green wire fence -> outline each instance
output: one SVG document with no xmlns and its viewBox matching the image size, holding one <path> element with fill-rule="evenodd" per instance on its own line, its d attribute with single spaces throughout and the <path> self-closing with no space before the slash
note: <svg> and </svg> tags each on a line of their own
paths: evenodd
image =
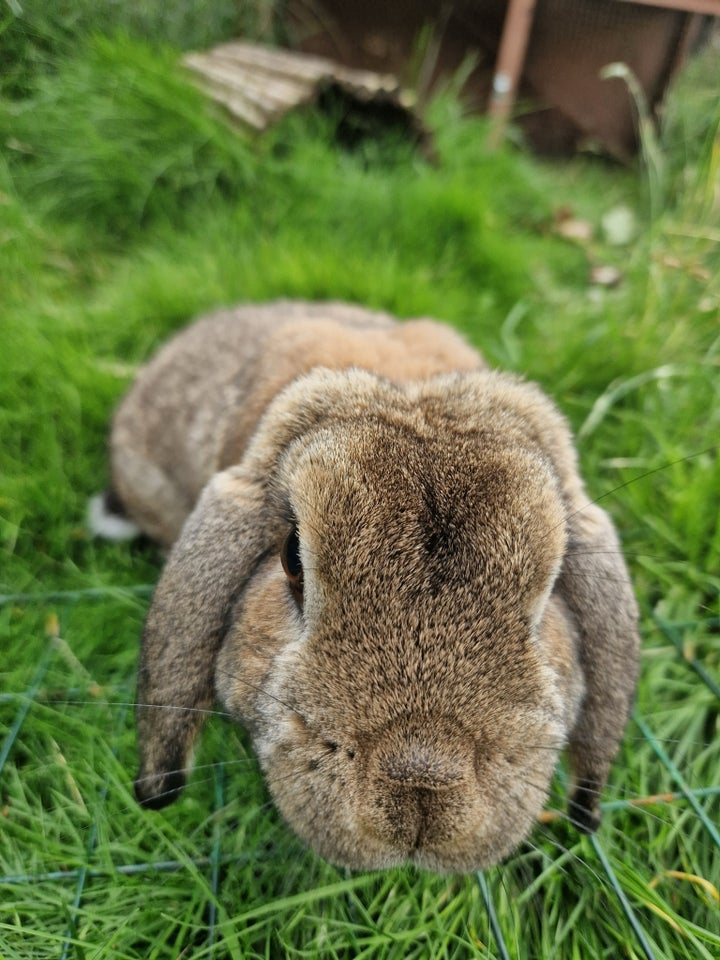
<svg viewBox="0 0 720 960">
<path fill-rule="evenodd" d="M 95 880 L 154 873 L 175 873 L 189 869 L 206 874 L 210 894 L 204 955 L 212 956 L 221 935 L 218 913 L 221 871 L 226 865 L 238 864 L 242 857 L 224 855 L 219 817 L 215 817 L 210 853 L 206 856 L 183 861 L 179 859 L 116 864 L 110 868 L 94 863 L 98 842 L 97 817 L 89 830 L 84 864 L 72 869 L 0 876 L 0 889 L 28 883 L 49 884 L 74 884 L 74 894 L 67 912 L 67 929 L 58 950 L 59 960 L 66 960 L 77 941 L 76 919 L 89 886 Z M 639 807 L 652 808 L 669 804 L 686 803 L 698 818 L 716 855 L 720 857 L 720 833 L 701 802 L 720 795 L 720 783 L 693 790 L 644 719 L 636 713 L 634 722 L 675 785 L 676 790 L 653 797 L 633 797 L 606 801 L 601 806 L 605 815 Z M 24 724 L 34 705 L 44 703 L 42 687 L 53 661 L 56 648 L 50 642 L 26 690 L 21 692 L 6 692 L 0 695 L 0 705 L 17 704 L 17 710 L 0 747 L 0 779 L 10 758 Z M 634 892 L 625 889 L 600 840 L 592 835 L 590 842 L 597 861 L 591 869 L 603 880 L 607 895 L 616 898 L 635 936 L 640 954 L 648 960 L 658 960 L 649 935 L 632 903 Z M 145 584 L 127 589 L 92 589 L 38 594 L 24 593 L 0 595 L 0 605 L 37 602 L 62 604 L 101 601 L 111 597 L 146 597 L 153 589 Z M 488 925 L 500 960 L 511 960 L 514 954 L 505 937 L 487 874 L 478 873 L 476 877 L 487 916 Z M 676 649 L 680 658 L 720 702 L 720 685 L 699 661 L 684 654 L 679 627 L 656 619 L 657 627 Z M 52 698 L 53 703 L 92 703 L 120 708 L 116 720 L 118 731 L 125 725 L 131 702 L 103 701 L 101 697 L 83 701 L 75 698 L 82 690 L 73 688 L 66 691 L 64 699 Z M 220 764 L 214 768 L 214 806 L 216 815 L 225 805 L 225 774 Z M 258 862 L 272 856 L 272 849 L 259 856 L 257 852 L 249 853 L 244 862 Z M 100 808 L 105 803 L 109 787 L 109 775 L 100 790 Z"/>
</svg>

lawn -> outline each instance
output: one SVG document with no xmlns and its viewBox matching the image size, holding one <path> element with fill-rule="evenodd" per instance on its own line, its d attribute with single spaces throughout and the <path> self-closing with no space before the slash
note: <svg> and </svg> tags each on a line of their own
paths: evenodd
<svg viewBox="0 0 720 960">
<path fill-rule="evenodd" d="M 716 958 L 720 952 L 720 458 L 720 51 L 708 48 L 672 91 L 662 132 L 630 170 L 591 155 L 550 164 L 512 145 L 490 152 L 483 121 L 466 117 L 449 93 L 428 108 L 438 159 L 432 164 L 391 130 L 367 138 L 351 152 L 335 143 L 337 119 L 306 110 L 256 141 L 233 129 L 176 67 L 181 50 L 221 40 L 237 27 L 238 5 L 227 2 L 125 5 L 57 2 L 51 14 L 13 0 L 0 10 L 0 635 L 0 958 L 429 958 Z M 217 716 L 209 723 L 188 789 L 177 804 L 160 813 L 141 811 L 131 793 L 136 759 L 133 704 L 138 637 L 163 558 L 151 544 L 111 544 L 91 538 L 85 524 L 85 502 L 107 482 L 106 442 L 109 417 L 137 367 L 169 333 L 215 305 L 282 297 L 348 300 L 405 316 L 434 315 L 456 326 L 496 365 L 536 379 L 555 398 L 574 426 L 587 486 L 618 524 L 642 611 L 643 661 L 637 707 L 605 795 L 603 824 L 596 837 L 579 837 L 560 817 L 550 817 L 507 862 L 475 877 L 439 877 L 404 868 L 380 874 L 348 874 L 320 861 L 294 838 L 273 809 L 244 732 Z M 616 286 L 590 283 L 595 265 L 616 268 Z M 550 799 L 550 809 L 563 810 L 566 782 L 560 769 Z M 610 222 L 621 208 L 631 235 L 617 238 Z M 580 221 L 590 238 L 569 237 L 568 222 Z"/>
</svg>

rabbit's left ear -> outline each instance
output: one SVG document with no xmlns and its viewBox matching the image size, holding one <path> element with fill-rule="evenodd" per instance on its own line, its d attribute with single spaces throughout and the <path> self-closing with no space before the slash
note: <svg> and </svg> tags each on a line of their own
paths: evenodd
<svg viewBox="0 0 720 960">
<path fill-rule="evenodd" d="M 193 746 L 208 711 L 213 706 L 215 665 L 233 602 L 271 546 L 272 523 L 268 522 L 266 502 L 261 485 L 252 481 L 237 467 L 216 475 L 206 487 L 170 555 L 156 589 L 143 636 L 137 688 L 137 716 L 140 768 L 135 783 L 136 798 L 145 806 L 159 808 L 175 800 L 185 783 Z"/>
<path fill-rule="evenodd" d="M 294 381 L 276 397 L 264 415 L 240 464 L 216 474 L 204 489 L 171 552 L 155 592 L 144 630 L 138 677 L 137 714 L 140 767 L 134 789 L 141 804 L 159 808 L 175 800 L 184 787 L 195 740 L 214 701 L 214 681 L 216 664 L 235 601 L 256 569 L 272 550 L 278 548 L 277 505 L 273 505 L 270 479 L 289 444 L 310 429 L 342 411 L 355 411 L 358 401 L 377 385 L 377 377 L 357 371 L 351 375 L 320 370 Z"/>
<path fill-rule="evenodd" d="M 544 451 L 558 479 L 566 511 L 567 543 L 559 575 L 554 588 L 570 610 L 577 629 L 580 661 L 585 683 L 585 695 L 576 724 L 569 737 L 568 749 L 575 787 L 568 808 L 571 821 L 582 830 L 592 832 L 600 823 L 600 796 L 623 735 L 634 700 L 639 668 L 640 641 L 638 631 L 638 609 L 616 530 L 608 514 L 588 498 L 578 467 L 577 456 L 567 421 L 536 385 L 495 377 L 505 403 L 512 406 L 531 439 Z"/>
<path fill-rule="evenodd" d="M 579 652 L 586 690 L 580 714 L 569 740 L 569 754 L 575 785 L 569 808 L 570 820 L 584 832 L 593 832 L 600 823 L 600 796 L 619 745 L 633 704 L 639 668 L 638 610 L 616 531 L 608 515 L 595 504 L 586 502 L 568 515 L 569 541 L 556 587 L 573 614 L 578 630 L 580 646 Z"/>
</svg>

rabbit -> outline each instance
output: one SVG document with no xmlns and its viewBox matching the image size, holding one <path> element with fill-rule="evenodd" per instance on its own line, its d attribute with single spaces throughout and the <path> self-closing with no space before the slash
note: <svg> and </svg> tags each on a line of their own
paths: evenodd
<svg viewBox="0 0 720 960">
<path fill-rule="evenodd" d="M 111 487 L 116 509 L 170 550 L 146 619 L 138 672 L 137 719 L 140 765 L 134 789 L 141 805 L 157 809 L 175 800 L 184 787 L 204 717 L 216 701 L 247 728 L 274 803 L 296 834 L 326 860 L 350 869 L 371 870 L 409 863 L 434 872 L 471 872 L 497 863 L 522 844 L 543 808 L 560 753 L 566 748 L 572 779 L 568 817 L 583 832 L 600 825 L 600 797 L 633 704 L 639 665 L 638 611 L 616 532 L 609 517 L 585 492 L 568 423 L 539 387 L 512 374 L 494 371 L 460 334 L 432 319 L 397 321 L 389 315 L 343 304 L 282 301 L 215 312 L 175 335 L 142 370 L 115 414 L 111 435 Z"/>
</svg>

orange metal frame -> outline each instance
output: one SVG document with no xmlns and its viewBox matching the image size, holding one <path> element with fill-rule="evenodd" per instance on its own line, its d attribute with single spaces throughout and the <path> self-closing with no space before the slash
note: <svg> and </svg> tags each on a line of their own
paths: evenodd
<svg viewBox="0 0 720 960">
<path fill-rule="evenodd" d="M 491 145 L 497 146 L 502 138 L 507 121 L 512 111 L 523 66 L 534 15 L 536 0 L 509 0 L 494 72 L 493 87 L 488 113 L 495 120 L 490 139 Z M 612 0 L 612 2 L 633 3 L 668 8 L 682 12 L 716 16 L 720 17 L 720 0 Z"/>
</svg>

